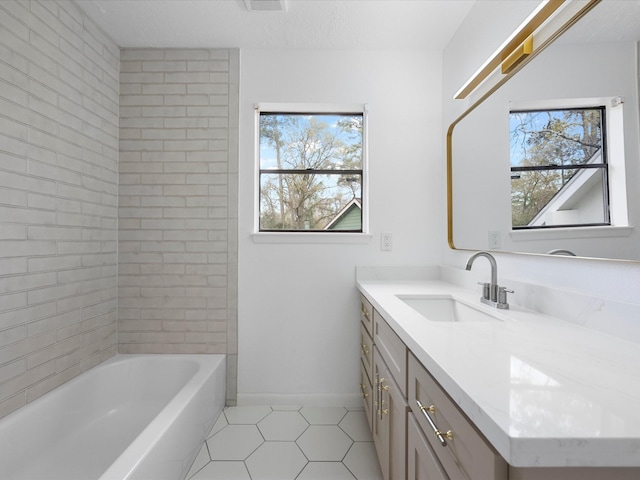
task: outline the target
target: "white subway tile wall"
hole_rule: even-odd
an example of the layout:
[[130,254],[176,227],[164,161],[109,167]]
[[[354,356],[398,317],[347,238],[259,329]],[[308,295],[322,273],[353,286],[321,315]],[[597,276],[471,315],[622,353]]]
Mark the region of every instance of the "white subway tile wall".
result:
[[0,417],[17,409],[116,353],[117,343],[117,235],[119,70],[120,50],[72,1],[0,1]]
[[118,275],[119,306],[118,337],[119,351],[123,353],[228,353],[228,404],[235,403],[237,352],[237,200],[239,51],[235,49],[122,49],[120,60],[120,127]]

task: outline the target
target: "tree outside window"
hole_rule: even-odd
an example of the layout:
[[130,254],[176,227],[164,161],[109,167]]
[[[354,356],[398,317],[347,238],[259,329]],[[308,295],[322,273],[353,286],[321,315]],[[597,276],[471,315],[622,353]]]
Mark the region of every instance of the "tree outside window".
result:
[[363,113],[344,113],[338,114],[314,113],[259,112],[259,139],[260,147],[259,170],[259,231],[323,231],[362,232],[363,146]]
[[528,228],[560,226],[609,225],[607,165],[604,132],[605,107],[526,111],[514,111],[510,113],[511,185],[512,222],[513,228]]

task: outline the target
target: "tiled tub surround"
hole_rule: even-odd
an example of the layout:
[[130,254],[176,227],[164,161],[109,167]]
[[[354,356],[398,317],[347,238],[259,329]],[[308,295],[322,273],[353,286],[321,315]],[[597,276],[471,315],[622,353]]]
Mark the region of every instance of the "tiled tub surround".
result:
[[[358,273],[358,288],[388,322],[408,347],[509,464],[518,467],[640,467],[640,353],[639,345],[624,338],[580,325],[577,318],[568,321],[535,312],[518,306],[516,295],[511,298],[511,310],[498,312],[480,304],[478,291],[463,288],[439,279],[459,280],[461,274],[436,268],[412,269],[412,280],[402,280],[402,270],[362,268]],[[473,304],[498,316],[500,321],[470,323],[449,323],[428,321],[400,300],[396,295],[426,295],[450,295]],[[632,314],[638,311],[638,305],[617,305],[613,302],[570,296],[567,301],[586,306],[598,300],[605,311]],[[529,290],[544,295],[544,288],[519,285],[526,301]],[[556,295],[558,312],[569,310],[560,295]],[[585,308],[581,321],[588,325],[591,312]],[[501,284],[512,285],[504,279]]]
[[118,355],[0,421],[0,450],[2,454],[0,465],[0,478],[15,480],[45,479],[49,480],[134,479],[174,480],[185,476],[209,431],[223,408],[225,395],[225,355]]
[[117,265],[118,99],[119,49],[71,1],[6,1],[0,1],[0,417],[21,407],[116,353]]
[[120,90],[120,139],[118,233],[118,284],[119,290],[118,349],[122,353],[228,353],[229,404],[235,403],[237,298],[237,199],[239,51],[235,49],[123,49],[121,53]]

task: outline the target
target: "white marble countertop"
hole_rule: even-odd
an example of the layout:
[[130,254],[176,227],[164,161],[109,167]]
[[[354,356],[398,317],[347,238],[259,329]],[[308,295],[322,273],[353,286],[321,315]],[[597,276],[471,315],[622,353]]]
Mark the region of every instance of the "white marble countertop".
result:
[[[621,338],[515,306],[503,312],[480,304],[479,294],[439,280],[386,281],[359,279],[358,288],[508,463],[517,467],[603,466],[640,466],[640,345]],[[421,295],[425,294],[450,295],[497,315],[501,321],[469,323],[434,322],[427,320],[399,299],[396,295]]]

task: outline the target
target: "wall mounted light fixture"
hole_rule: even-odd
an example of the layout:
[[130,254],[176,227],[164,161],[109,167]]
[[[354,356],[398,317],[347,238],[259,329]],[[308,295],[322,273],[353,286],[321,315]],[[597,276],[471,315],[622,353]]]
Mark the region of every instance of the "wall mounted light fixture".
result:
[[[563,31],[568,27],[568,23],[574,23],[601,0],[545,0],[535,9],[454,95],[454,99],[464,99],[502,66],[501,73],[507,75],[515,70],[527,59],[557,36],[559,31]],[[537,35],[538,31],[553,18],[554,22],[558,18],[559,23],[564,24],[562,29],[550,28],[551,35],[545,34]]]

